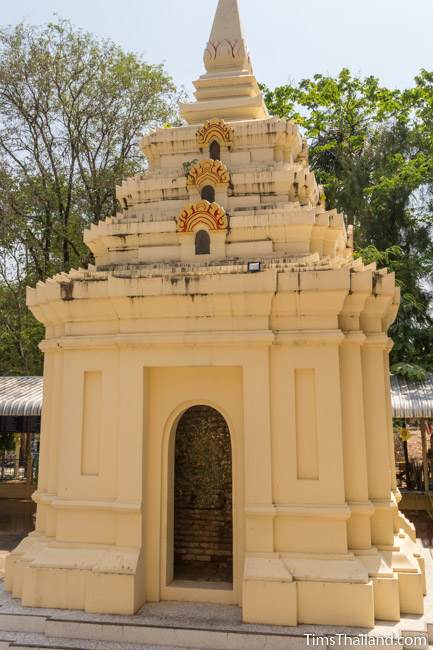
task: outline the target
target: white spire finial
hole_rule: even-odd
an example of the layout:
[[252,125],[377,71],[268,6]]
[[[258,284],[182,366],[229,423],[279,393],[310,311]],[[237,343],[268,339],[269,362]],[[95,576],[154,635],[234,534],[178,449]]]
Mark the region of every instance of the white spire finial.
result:
[[253,119],[266,119],[268,115],[261,92],[254,76],[241,24],[238,0],[219,0],[209,41],[204,54],[206,73],[194,82],[196,102],[180,104],[182,117],[189,123],[199,124],[213,118],[235,121]]
[[251,65],[249,55],[242,28],[239,11],[238,0],[219,0],[209,41],[206,48],[204,56],[204,62],[207,70],[212,71],[218,69],[231,69],[229,68],[251,71]]
[[244,39],[241,23],[239,9],[237,0],[219,0],[218,6],[216,12],[210,37],[210,42],[219,42],[224,40],[235,41]]

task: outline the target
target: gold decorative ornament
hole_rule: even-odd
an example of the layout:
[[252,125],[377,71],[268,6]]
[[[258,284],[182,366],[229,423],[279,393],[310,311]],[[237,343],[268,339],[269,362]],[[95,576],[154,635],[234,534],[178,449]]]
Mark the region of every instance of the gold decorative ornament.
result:
[[234,138],[234,129],[229,126],[221,119],[214,118],[207,121],[197,132],[197,143],[201,148],[208,145],[215,140],[223,145],[230,146],[233,144]]
[[227,167],[219,160],[206,159],[195,164],[190,169],[187,178],[187,187],[196,187],[200,190],[207,185],[210,185],[214,187],[218,185],[227,185],[229,181],[229,173]]
[[228,221],[227,216],[223,207],[216,203],[210,203],[206,200],[202,200],[197,203],[192,205],[182,210],[177,219],[177,233],[187,233],[194,232],[199,225],[205,226],[210,231],[226,230],[228,227]]

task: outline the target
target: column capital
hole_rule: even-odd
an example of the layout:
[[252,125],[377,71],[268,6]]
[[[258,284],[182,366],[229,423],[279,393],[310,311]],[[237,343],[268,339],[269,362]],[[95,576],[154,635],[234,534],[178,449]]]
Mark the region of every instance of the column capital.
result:
[[342,345],[347,344],[359,345],[360,346],[364,344],[366,340],[366,335],[362,331],[358,331],[354,330],[355,331],[344,331],[344,338],[342,341]]
[[384,349],[387,347],[389,339],[386,333],[366,333],[366,339],[364,344],[365,346],[382,348]]

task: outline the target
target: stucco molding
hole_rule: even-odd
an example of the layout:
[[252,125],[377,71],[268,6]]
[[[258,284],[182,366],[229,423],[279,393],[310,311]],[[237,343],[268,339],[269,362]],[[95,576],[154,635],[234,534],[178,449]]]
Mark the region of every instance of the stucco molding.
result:
[[204,63],[207,70],[212,71],[219,68],[230,68],[232,67],[245,68],[251,71],[251,63],[246,43],[244,39],[232,40],[225,39],[219,42],[217,41],[208,41],[204,56]]
[[358,515],[363,515],[372,516],[375,511],[375,507],[371,501],[364,502],[348,502],[348,506],[353,514]]
[[217,203],[210,203],[206,200],[202,200],[185,208],[184,208],[178,216],[176,222],[176,229],[178,233],[192,233],[201,228],[204,227],[211,231],[223,231],[228,229],[228,219],[226,214],[224,208]]
[[322,518],[334,520],[340,520],[345,521],[349,519],[351,512],[349,507],[345,504],[328,505],[312,504],[296,505],[298,504],[276,504],[275,507],[276,513],[278,517],[303,517]]
[[261,519],[263,518],[274,519],[277,513],[276,507],[272,505],[267,506],[265,505],[250,505],[245,507],[245,512],[246,516],[250,518],[257,518]]
[[376,511],[383,511],[394,510],[398,507],[394,499],[392,498],[388,500],[389,499],[379,499],[371,498],[371,501]]
[[225,121],[217,118],[213,118],[205,122],[205,123],[202,127],[197,130],[196,135],[197,144],[201,148],[210,144],[214,140],[223,145],[229,146],[233,145],[234,139],[234,129],[225,123]]
[[150,345],[162,347],[182,347],[190,345],[195,347],[200,346],[205,347],[232,346],[246,345],[269,346],[273,344],[275,337],[274,332],[264,330],[262,331],[248,331],[228,332],[222,331],[189,333],[145,334],[122,334],[87,336],[69,336],[43,341],[40,345],[42,352],[63,350],[95,348],[100,349],[125,347],[144,348]]
[[344,334],[339,330],[306,330],[298,331],[295,330],[291,331],[281,331],[276,333],[275,338],[275,343],[278,344],[311,346],[320,345],[340,345],[344,339]]
[[367,337],[363,332],[359,330],[360,331],[344,331],[344,338],[341,344],[362,346],[365,342]]
[[364,347],[377,347],[386,350],[389,344],[389,338],[387,334],[383,333],[366,333],[366,339],[364,343]]
[[32,497],[33,501],[52,507],[57,510],[83,510],[105,511],[131,513],[141,513],[141,503],[100,500],[66,499],[60,498],[56,495],[49,495],[35,492]]
[[187,177],[187,188],[197,187],[200,192],[206,185],[210,185],[214,187],[219,186],[227,186],[230,178],[228,170],[225,164],[218,160],[207,159],[194,164],[191,168]]

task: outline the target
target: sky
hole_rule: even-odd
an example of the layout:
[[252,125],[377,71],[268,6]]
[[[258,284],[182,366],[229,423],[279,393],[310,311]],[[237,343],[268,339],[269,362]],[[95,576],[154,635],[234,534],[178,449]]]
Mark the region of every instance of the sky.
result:
[[[378,76],[389,87],[407,88],[421,68],[433,69],[433,0],[239,0],[244,27],[257,79],[271,87],[311,76],[316,73],[335,74],[343,67],[348,67],[357,74]],[[109,37],[126,49],[141,53],[149,63],[163,63],[178,86],[183,85],[188,92],[192,91],[191,82],[203,73],[202,59],[204,47],[210,32],[218,0],[0,0],[0,24],[4,26],[25,20],[33,24],[40,24],[57,16],[69,19],[76,25],[101,37]]]

